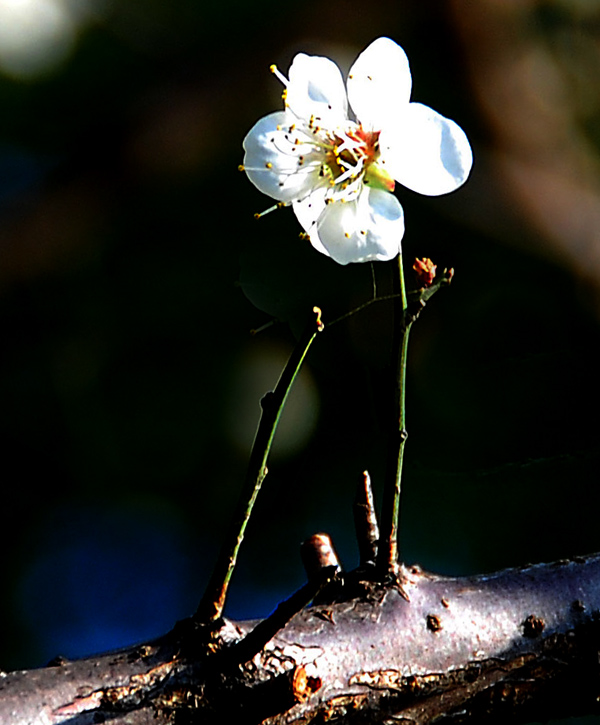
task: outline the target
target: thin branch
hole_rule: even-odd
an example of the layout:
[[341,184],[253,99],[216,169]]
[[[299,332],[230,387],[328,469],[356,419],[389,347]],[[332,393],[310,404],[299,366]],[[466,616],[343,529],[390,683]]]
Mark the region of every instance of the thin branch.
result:
[[402,264],[402,255],[398,256],[398,273],[394,280],[394,323],[393,352],[395,380],[394,391],[393,416],[390,427],[390,438],[382,504],[382,533],[378,548],[377,569],[382,580],[390,576],[397,580],[400,572],[398,538],[402,470],[405,443],[407,438],[405,403],[406,375],[409,333],[412,325],[419,315],[427,302],[440,288],[449,284],[453,278],[454,269],[445,270],[435,278],[436,267],[429,259],[417,260],[413,268],[421,287],[407,295]]
[[391,294],[389,295],[383,295],[379,297],[374,297],[370,299],[358,306],[336,318],[327,325],[329,329],[334,325],[354,315],[371,306],[372,304],[391,300],[395,300],[400,296],[397,294]]
[[239,551],[253,507],[267,472],[267,461],[277,426],[289,392],[304,359],[317,333],[324,329],[320,308],[314,306],[312,316],[296,345],[280,378],[274,391],[267,393],[261,401],[262,413],[251,453],[245,481],[234,518],[227,534],[209,583],[194,617],[195,621],[204,623],[218,620],[222,615],[226,600],[229,585],[236,563]]
[[382,534],[378,552],[377,564],[381,578],[391,575],[396,577],[398,573],[398,526],[404,446],[407,436],[405,414],[405,404],[406,370],[409,331],[413,320],[407,316],[407,301],[401,253],[398,258],[398,273],[394,278],[394,313],[393,354],[395,378],[393,408],[393,419],[391,423],[390,440],[388,444],[388,463],[386,467],[382,505]]
[[237,664],[242,664],[252,659],[278,632],[284,628],[293,617],[301,611],[318,595],[321,590],[336,577],[339,567],[335,564],[321,568],[301,589],[279,604],[273,613],[263,620],[227,653],[227,659]]

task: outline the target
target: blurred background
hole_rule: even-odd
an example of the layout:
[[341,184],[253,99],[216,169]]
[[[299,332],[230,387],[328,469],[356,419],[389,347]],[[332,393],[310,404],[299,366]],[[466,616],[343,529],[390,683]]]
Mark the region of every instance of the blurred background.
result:
[[[450,576],[475,573],[600,550],[596,509],[600,440],[600,7],[595,0],[342,1],[304,3],[123,0],[0,0],[0,485],[4,548],[0,605],[0,668],[40,666],[56,655],[79,656],[157,636],[195,610],[238,496],[263,394],[273,387],[313,304],[319,304],[326,323],[373,296],[389,292],[395,264],[337,266],[298,237],[299,227],[290,209],[252,219],[270,205],[238,170],[243,136],[258,118],[280,107],[281,86],[267,70],[275,62],[285,73],[296,51],[332,56],[344,71],[373,39],[386,34],[404,46],[412,65],[413,97],[460,123],[472,142],[476,162],[468,184],[448,197],[426,198],[397,187],[407,222],[404,251],[408,270],[417,255],[455,269],[454,283],[433,298],[411,333],[401,544],[404,560]],[[319,335],[285,414],[255,517],[249,526],[227,612],[233,618],[263,617],[305,580],[298,553],[300,541],[319,531],[329,532],[347,569],[356,565],[351,504],[357,482],[366,468],[380,493],[386,440],[383,412],[389,400],[388,371],[392,321],[389,303],[377,303]]]

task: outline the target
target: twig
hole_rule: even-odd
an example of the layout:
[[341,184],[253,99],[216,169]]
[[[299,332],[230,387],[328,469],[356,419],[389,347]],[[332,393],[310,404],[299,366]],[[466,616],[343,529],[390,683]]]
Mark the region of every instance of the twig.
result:
[[[402,263],[402,255],[398,257],[398,274],[394,279],[394,327],[393,350],[395,365],[394,407],[388,451],[388,462],[382,502],[382,531],[377,554],[377,567],[380,578],[384,580],[390,576],[399,580],[399,558],[398,535],[400,500],[404,445],[408,435],[406,429],[405,402],[406,374],[409,330],[429,299],[443,286],[447,286],[453,278],[454,269],[446,270],[437,278],[429,280],[420,288],[407,296]],[[435,266],[431,263],[432,268],[435,275]]]
[[382,504],[382,524],[381,539],[378,551],[377,564],[381,578],[391,575],[396,577],[398,570],[398,527],[404,445],[407,435],[405,424],[405,404],[406,370],[409,331],[412,321],[406,314],[407,302],[401,253],[398,258],[398,273],[394,278],[394,323],[393,348],[395,380],[392,422],[388,447],[388,463],[386,467]]
[[390,295],[383,295],[378,297],[374,297],[361,304],[357,307],[352,309],[336,318],[327,325],[328,329],[342,321],[360,312],[376,303],[392,300],[396,300],[399,296],[398,294],[392,294]]
[[264,647],[290,620],[317,596],[321,589],[334,579],[340,568],[335,565],[321,568],[303,587],[277,606],[276,610],[266,619],[262,621],[240,642],[235,645],[227,654],[227,659],[231,658],[235,664],[242,664],[248,661]]
[[251,453],[245,481],[234,518],[227,534],[211,578],[194,617],[195,622],[205,623],[219,619],[223,612],[230,580],[236,564],[238,554],[253,507],[267,472],[267,460],[278,423],[291,387],[306,355],[317,333],[324,329],[320,308],[314,307],[312,316],[296,345],[280,378],[274,391],[267,393],[261,401],[262,413]]

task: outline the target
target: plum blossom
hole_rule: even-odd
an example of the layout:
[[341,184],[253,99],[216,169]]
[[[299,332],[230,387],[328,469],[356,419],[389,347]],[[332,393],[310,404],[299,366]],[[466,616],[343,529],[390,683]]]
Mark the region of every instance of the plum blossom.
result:
[[274,112],[258,121],[243,140],[245,154],[242,168],[257,189],[278,201],[278,206],[290,205],[314,248],[341,264],[391,259],[399,253],[404,232],[404,212],[394,193],[395,181],[416,192],[431,196],[452,192],[466,181],[472,165],[472,151],[466,135],[458,125],[425,105],[410,101],[412,82],[408,60],[402,48],[385,36],[374,41],[360,54],[350,70],[346,86],[339,68],[328,58],[298,53],[290,66],[288,79],[273,65],[271,70],[285,86],[283,111]]

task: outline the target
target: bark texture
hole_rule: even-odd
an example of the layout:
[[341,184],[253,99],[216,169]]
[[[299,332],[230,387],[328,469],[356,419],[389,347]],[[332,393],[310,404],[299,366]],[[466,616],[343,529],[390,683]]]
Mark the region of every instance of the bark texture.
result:
[[105,722],[115,725],[181,725],[223,723],[377,723],[382,722],[425,723],[515,723],[599,712],[600,680],[600,558],[599,554],[474,577],[450,578],[424,573],[417,567],[402,569],[403,587],[375,584],[359,573],[348,574],[343,582],[334,580],[312,605],[296,613],[286,624],[280,611],[262,631],[283,626],[266,644],[260,636],[242,642],[259,623],[222,621],[212,630],[186,619],[161,639],[136,647],[72,662],[59,660],[42,669],[3,674],[0,680],[0,722],[4,725],[83,725]]

